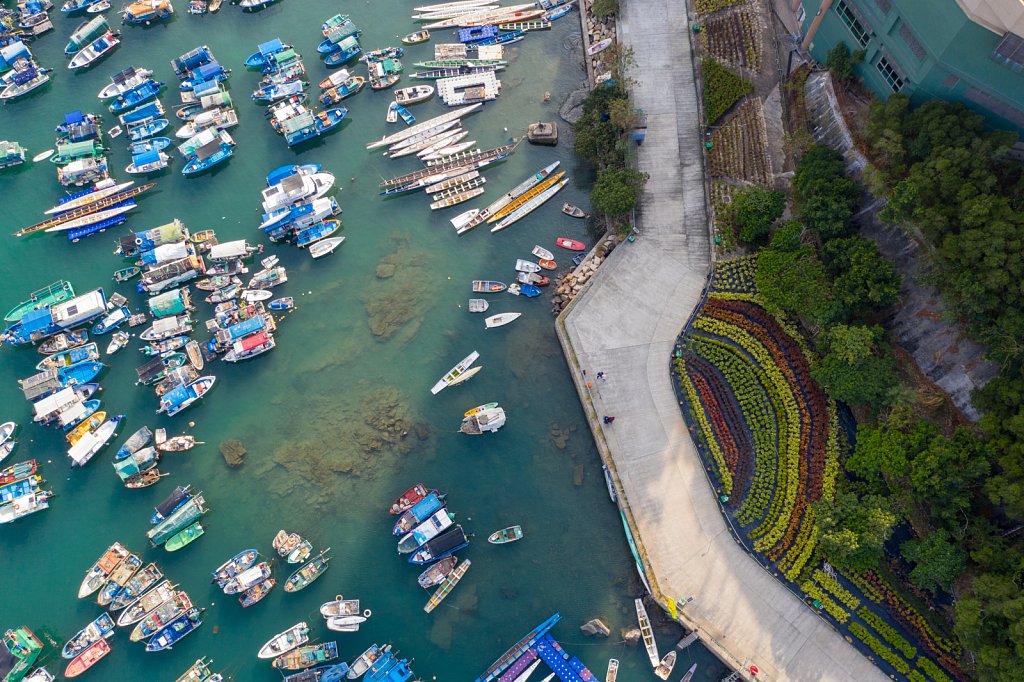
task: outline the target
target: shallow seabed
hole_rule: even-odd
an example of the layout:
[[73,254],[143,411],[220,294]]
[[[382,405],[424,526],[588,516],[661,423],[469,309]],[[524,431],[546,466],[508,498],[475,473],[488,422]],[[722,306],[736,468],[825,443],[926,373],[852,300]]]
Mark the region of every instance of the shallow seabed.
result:
[[[56,497],[51,509],[0,529],[0,627],[24,623],[62,643],[101,612],[95,603],[75,597],[82,574],[115,539],[152,561],[207,609],[203,627],[169,651],[149,655],[118,629],[111,654],[82,679],[173,680],[201,655],[236,680],[275,680],[277,673],[254,657],[263,641],[299,620],[309,620],[316,640],[338,639],[342,658],[351,660],[373,642],[393,642],[423,679],[470,680],[528,629],[558,610],[565,619],[553,633],[602,679],[609,656],[622,660],[619,681],[652,679],[644,651],[616,643],[619,629],[636,624],[631,605],[637,583],[616,510],[607,498],[597,455],[554,334],[546,296],[533,300],[492,294],[490,313],[521,310],[525,316],[507,328],[488,330],[466,307],[472,278],[512,280],[515,259],[561,235],[589,241],[584,224],[558,212],[562,200],[585,204],[585,176],[565,142],[553,149],[524,145],[507,162],[486,171],[488,201],[557,158],[575,179],[555,200],[522,222],[495,236],[480,228],[457,239],[447,220],[458,210],[430,212],[422,195],[380,200],[377,180],[415,169],[414,160],[390,161],[364,149],[364,143],[399,128],[383,121],[389,94],[366,91],[344,102],[350,112],[342,131],[291,152],[248,97],[259,76],[242,65],[259,42],[278,36],[305,54],[312,94],[326,72],[315,51],[322,19],[343,10],[362,28],[365,49],[397,44],[396,35],[412,31],[411,2],[287,0],[251,16],[226,3],[219,14],[195,18],[179,0],[173,21],[147,28],[123,27],[123,46],[94,69],[75,76],[64,67],[63,44],[81,20],[50,12],[57,29],[31,46],[41,65],[57,68],[53,82],[24,100],[0,108],[0,138],[19,140],[33,154],[53,146],[53,128],[69,110],[100,111],[95,95],[114,72],[131,64],[152,68],[170,86],[162,98],[171,113],[178,97],[168,60],[202,43],[235,72],[229,83],[241,121],[236,155],[225,167],[195,179],[183,179],[179,155],[123,226],[73,245],[58,235],[0,236],[4,310],[35,288],[65,277],[81,292],[100,286],[129,295],[134,310],[144,310],[145,298],[109,278],[124,263],[112,253],[115,236],[181,219],[193,232],[214,227],[220,239],[257,239],[259,194],[267,171],[282,164],[318,162],[338,177],[346,242],[336,254],[315,263],[295,247],[267,245],[289,269],[289,282],[274,294],[295,296],[299,308],[281,321],[275,351],[247,364],[207,366],[219,379],[208,399],[174,419],[156,418],[153,392],[134,385],[138,341],[111,358],[102,378],[104,410],[128,415],[118,443],[143,424],[193,433],[208,444],[189,453],[167,454],[160,468],[172,474],[152,488],[134,492],[121,487],[110,467],[111,447],[83,470],[69,471],[62,434],[30,425],[30,410],[15,381],[31,374],[40,356],[30,348],[5,348],[0,363],[0,419],[20,422],[19,443],[11,462],[36,457]],[[576,12],[512,49],[502,97],[464,122],[481,147],[496,146],[534,120],[553,120],[563,96],[583,79],[575,50],[580,28]],[[461,554],[474,564],[450,598],[429,616],[421,610],[429,595],[414,581],[419,571],[397,556],[386,506],[417,479],[443,491],[474,543]],[[279,527],[298,532],[332,551],[330,569],[320,581],[298,595],[275,592],[248,610],[209,584],[209,571],[243,547],[271,553],[270,541]],[[211,511],[204,517],[205,536],[176,554],[146,546],[151,508],[180,483],[203,491]],[[36,221],[61,193],[53,166],[45,161],[0,173],[3,234]],[[338,593],[361,600],[374,614],[358,633],[330,633],[322,626],[317,607]],[[456,433],[463,411],[487,401],[501,401],[510,419],[499,433],[474,438]],[[468,384],[431,397],[428,389],[448,368],[475,348],[485,369]],[[705,651],[693,646],[679,659],[676,678],[698,657],[698,680],[720,679],[722,670]],[[594,615],[604,617],[615,633],[609,641],[586,640],[576,628]],[[240,469],[227,468],[217,445],[238,438],[249,451]],[[504,548],[485,543],[492,530],[519,523],[526,539]],[[122,137],[113,142],[112,166],[121,170],[130,160]],[[431,43],[409,48],[404,63],[433,58]],[[442,113],[444,105],[434,101],[411,108],[420,120]],[[50,650],[51,672],[63,672],[64,662]],[[274,573],[281,582],[292,567],[277,562]],[[667,632],[661,639],[663,652],[675,642]],[[210,307],[199,303],[201,323]]]

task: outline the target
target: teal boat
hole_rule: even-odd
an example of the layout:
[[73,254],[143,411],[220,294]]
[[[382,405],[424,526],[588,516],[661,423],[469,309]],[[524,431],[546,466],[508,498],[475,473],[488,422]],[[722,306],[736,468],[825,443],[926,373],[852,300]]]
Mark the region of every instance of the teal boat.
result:
[[203,505],[205,501],[201,494],[193,497],[180,507],[165,520],[148,531],[147,536],[154,545],[162,545],[172,536],[199,519],[207,511]]
[[5,682],[21,682],[40,655],[44,646],[41,640],[27,627],[23,626],[7,630],[0,641],[0,678]]
[[75,293],[72,284],[65,280],[59,280],[30,294],[29,298],[13,308],[5,315],[4,320],[9,323],[14,323],[19,321],[27,314],[37,309],[54,305],[68,300],[74,297]]
[[204,530],[200,523],[196,522],[168,539],[164,546],[166,550],[171,552],[176,551],[186,546],[203,535]]

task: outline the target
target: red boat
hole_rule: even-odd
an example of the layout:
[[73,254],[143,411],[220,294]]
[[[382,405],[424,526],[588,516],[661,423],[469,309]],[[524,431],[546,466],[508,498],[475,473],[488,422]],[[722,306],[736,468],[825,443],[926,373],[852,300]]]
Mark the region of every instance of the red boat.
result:
[[553,270],[557,268],[557,264],[556,261],[547,259],[539,259],[538,262],[541,268],[548,270]]
[[564,237],[558,237],[556,240],[556,245],[563,248],[574,251],[582,251],[586,249],[586,245],[584,243]]
[[403,513],[427,496],[429,492],[422,483],[418,483],[406,491],[390,506],[390,514],[399,514]]
[[0,470],[0,485],[5,485],[29,476],[36,474],[37,470],[36,460],[33,459],[6,467]]
[[96,663],[110,652],[111,648],[105,639],[100,639],[83,651],[68,664],[64,673],[65,677],[70,678],[76,677],[90,668]]

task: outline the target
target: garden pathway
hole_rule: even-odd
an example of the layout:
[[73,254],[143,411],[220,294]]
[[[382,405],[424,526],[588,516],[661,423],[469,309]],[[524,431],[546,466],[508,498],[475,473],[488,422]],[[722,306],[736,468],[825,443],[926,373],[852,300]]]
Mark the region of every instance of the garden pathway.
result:
[[[752,663],[761,671],[756,679],[861,682],[886,679],[879,670],[752,559],[730,535],[680,413],[671,382],[669,363],[676,338],[699,301],[709,266],[710,251],[704,195],[699,114],[684,3],[622,0],[619,36],[635,55],[633,101],[647,113],[647,139],[639,151],[639,168],[651,175],[643,197],[638,240],[615,248],[585,290],[561,316],[556,326],[600,451],[616,472],[656,591],[681,601],[693,597],[682,613],[686,622],[699,630],[702,640],[728,663],[748,669]],[[600,416],[615,415],[613,425],[601,427]],[[596,381],[597,371],[606,372],[606,381]]]

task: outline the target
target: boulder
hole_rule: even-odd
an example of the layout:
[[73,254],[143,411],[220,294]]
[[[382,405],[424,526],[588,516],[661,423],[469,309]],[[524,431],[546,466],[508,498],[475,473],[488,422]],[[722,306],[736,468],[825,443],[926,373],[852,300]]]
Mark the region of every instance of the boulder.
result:
[[247,450],[239,440],[231,439],[221,443],[219,447],[221,453],[225,461],[229,467],[234,468],[241,466],[244,460]]
[[607,638],[610,634],[610,628],[599,618],[595,618],[588,621],[579,628],[586,635]]
[[627,645],[632,646],[638,645],[641,639],[641,631],[637,628],[624,628],[620,630],[620,637]]

